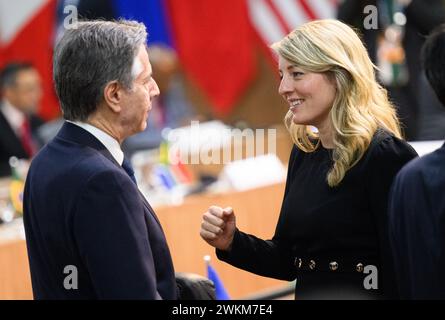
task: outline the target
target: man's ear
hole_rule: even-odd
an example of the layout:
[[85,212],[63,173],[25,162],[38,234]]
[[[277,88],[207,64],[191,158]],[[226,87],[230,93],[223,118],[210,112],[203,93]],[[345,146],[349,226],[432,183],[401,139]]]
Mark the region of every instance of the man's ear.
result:
[[107,105],[115,112],[120,112],[121,110],[121,101],[123,92],[123,88],[118,81],[112,81],[108,83],[107,84],[104,89],[104,99]]

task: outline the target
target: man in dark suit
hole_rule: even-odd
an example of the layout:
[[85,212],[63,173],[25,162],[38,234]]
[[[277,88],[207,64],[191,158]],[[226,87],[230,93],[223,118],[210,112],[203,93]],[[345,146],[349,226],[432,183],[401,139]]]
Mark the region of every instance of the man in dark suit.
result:
[[145,129],[153,98],[159,94],[158,86],[152,76],[152,71],[145,45],[147,33],[143,24],[129,21],[112,22],[102,21],[79,22],[76,29],[67,29],[55,48],[53,66],[55,87],[66,121],[56,137],[41,150],[32,163],[27,177],[24,196],[24,220],[34,299],[177,299],[177,293],[173,264],[163,231],[154,211],[138,189],[130,163],[123,155],[120,145],[125,138]]
[[[390,238],[398,280],[398,285],[401,297],[405,299],[445,299],[445,199],[444,195],[445,185],[445,144],[441,148],[425,156],[412,161],[405,166],[398,174],[393,184],[389,207],[389,213]],[[422,58],[427,78],[441,103],[445,106],[445,63],[443,59],[445,52],[445,24],[436,29],[427,39],[423,48]]]
[[25,63],[10,63],[4,67],[0,73],[0,95],[1,99],[0,104],[0,177],[9,176],[11,173],[9,162],[10,157],[14,156],[20,159],[30,159],[35,153],[40,145],[37,135],[37,129],[43,124],[43,120],[35,115],[36,109],[42,94],[39,75],[32,65]]

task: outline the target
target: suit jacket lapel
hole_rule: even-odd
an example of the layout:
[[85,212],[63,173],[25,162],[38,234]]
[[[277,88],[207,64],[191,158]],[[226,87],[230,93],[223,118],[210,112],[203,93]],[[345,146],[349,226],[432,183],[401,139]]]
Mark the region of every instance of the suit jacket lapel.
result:
[[[65,122],[57,135],[56,139],[57,138],[74,142],[78,144],[87,146],[96,150],[109,160],[115,164],[119,169],[123,171],[127,174],[120,164],[119,164],[104,145],[93,135],[87,131],[80,127],[74,124],[67,122]],[[141,192],[137,186],[139,196],[142,201],[145,205],[148,210],[160,227],[162,227],[154,211],[143,194]]]
[[139,195],[141,199],[147,208],[150,213],[158,224],[161,229],[162,229],[162,227],[159,220],[158,220],[157,216],[155,212],[145,197],[139,189],[138,188]]

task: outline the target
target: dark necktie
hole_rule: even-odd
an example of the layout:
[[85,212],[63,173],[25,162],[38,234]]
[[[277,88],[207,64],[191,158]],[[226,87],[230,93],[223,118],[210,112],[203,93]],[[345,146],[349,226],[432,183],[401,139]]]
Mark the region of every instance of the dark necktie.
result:
[[22,145],[25,151],[30,158],[34,155],[35,151],[34,152],[35,149],[33,145],[33,141],[32,141],[30,125],[28,119],[25,119],[22,124],[21,129],[21,137],[20,137]]
[[128,175],[137,186],[137,182],[135,177],[133,168],[129,160],[125,158],[124,159],[122,165],[123,169],[125,170]]

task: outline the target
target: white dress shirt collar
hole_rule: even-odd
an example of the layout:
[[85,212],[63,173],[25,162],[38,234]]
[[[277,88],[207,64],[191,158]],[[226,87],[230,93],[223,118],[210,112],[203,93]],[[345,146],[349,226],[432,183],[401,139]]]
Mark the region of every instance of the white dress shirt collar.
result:
[[18,137],[19,136],[21,135],[22,126],[24,121],[25,121],[25,116],[23,112],[22,112],[12,105],[5,98],[2,102],[1,112],[2,112],[7,121],[10,125]]
[[87,123],[75,121],[71,121],[67,120],[67,121],[76,125],[82,128],[90,133],[100,141],[107,149],[111,154],[116,161],[121,165],[122,165],[124,158],[124,154],[121,149],[119,142],[108,134],[94,126]]

